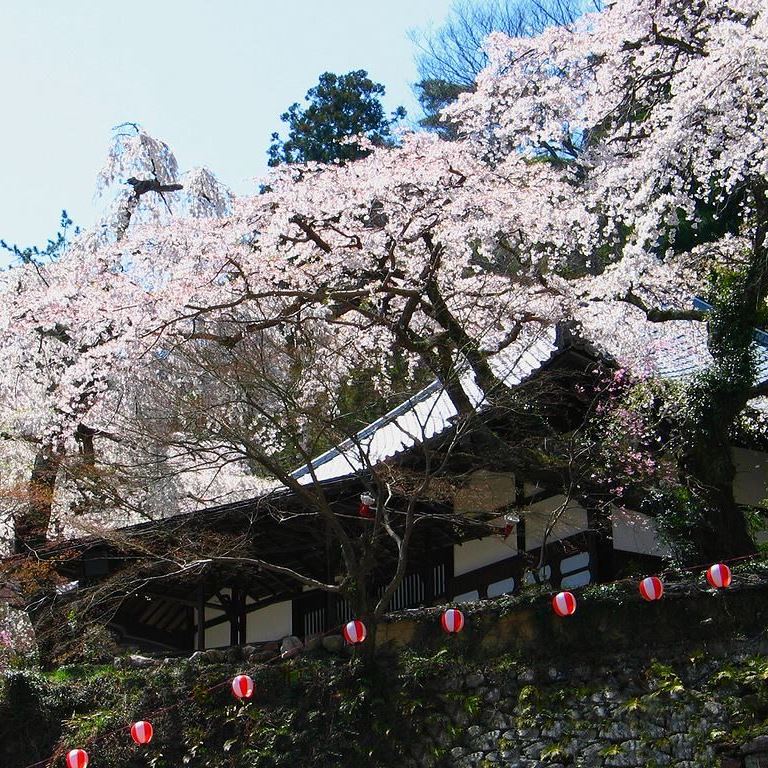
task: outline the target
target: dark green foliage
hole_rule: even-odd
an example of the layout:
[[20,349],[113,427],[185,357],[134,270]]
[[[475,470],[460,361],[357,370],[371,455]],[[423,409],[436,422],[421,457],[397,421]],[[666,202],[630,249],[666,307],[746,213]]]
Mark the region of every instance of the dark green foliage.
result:
[[706,526],[705,518],[695,498],[689,489],[681,485],[671,488],[662,488],[650,489],[639,505],[640,511],[655,517],[657,530],[662,541],[668,545],[671,551],[670,564],[680,566],[688,562],[694,562],[699,558],[692,535],[692,530]]
[[[420,367],[410,379],[407,361],[399,351],[394,352],[383,371],[379,366],[359,370],[354,378],[341,387],[337,395],[338,401],[338,411],[342,415],[338,422],[339,429],[344,433],[351,435],[363,429],[382,415],[400,404],[417,390],[428,385],[433,379],[434,372],[425,366]],[[375,382],[378,378],[388,382],[386,389],[390,394],[385,397],[376,389]],[[329,441],[323,448],[331,448],[336,444]]]
[[[374,766],[415,765],[415,755],[431,755],[435,765],[449,765],[448,754],[455,745],[466,746],[475,723],[486,733],[496,712],[504,713],[512,735],[499,737],[498,750],[517,750],[516,730],[549,728],[559,723],[561,735],[542,738],[542,758],[570,764],[584,728],[600,732],[611,727],[611,716],[617,714],[637,732],[637,749],[671,748],[671,742],[658,740],[658,725],[678,716],[700,727],[692,741],[698,750],[712,744],[733,748],[764,732],[768,718],[768,658],[738,653],[735,659],[712,659],[710,653],[684,643],[677,653],[626,658],[626,665],[614,672],[603,659],[561,658],[531,668],[530,659],[503,655],[470,661],[452,650],[433,655],[411,651],[364,674],[359,664],[340,660],[307,658],[284,666],[247,669],[256,682],[255,701],[240,704],[232,698],[227,680],[240,669],[226,665],[198,666],[182,662],[148,671],[77,667],[49,677],[30,672],[10,674],[0,697],[0,716],[4,727],[0,758],[5,768],[19,768],[56,754],[55,768],[63,765],[62,753],[76,745],[88,750],[93,765],[102,768],[222,768],[290,768],[369,765]],[[143,716],[152,721],[156,737],[146,747],[132,745],[127,725]],[[548,673],[552,663],[569,671],[585,662],[592,670],[553,681]],[[589,700],[604,693],[619,699],[607,716],[596,704],[591,714]],[[499,690],[504,700],[498,704],[487,698],[487,688]],[[713,701],[725,711],[721,719],[706,713]],[[485,687],[475,688],[461,682],[479,674]],[[537,672],[522,682],[519,673],[531,669]],[[574,709],[590,719],[573,720]],[[604,739],[606,756],[614,746]]]
[[[417,736],[405,716],[411,701],[407,685],[393,684],[392,671],[379,667],[364,672],[358,662],[303,660],[300,665],[268,666],[248,670],[255,680],[256,694],[253,703],[237,703],[230,694],[229,679],[239,670],[221,665],[197,667],[185,662],[149,671],[78,667],[46,676],[30,672],[10,674],[0,702],[0,716],[6,735],[0,754],[4,768],[17,768],[75,746],[84,746],[101,768],[131,768],[135,765],[168,768],[186,764],[194,768],[271,768],[367,764],[373,757],[378,765],[400,765]],[[156,738],[145,748],[134,747],[128,735],[127,725],[146,716],[153,723]]]
[[415,84],[416,94],[425,116],[419,123],[424,128],[438,132],[443,138],[450,139],[454,138],[456,134],[456,128],[449,123],[441,120],[439,113],[452,102],[456,100],[461,93],[467,91],[466,87],[438,78],[429,78]]
[[326,71],[320,76],[318,84],[306,93],[307,106],[295,103],[280,117],[289,127],[288,138],[284,141],[277,132],[272,135],[272,143],[268,151],[270,167],[285,163],[349,161],[366,156],[370,151],[350,138],[362,134],[375,145],[392,145],[391,128],[405,116],[405,110],[399,106],[389,119],[386,115],[380,99],[386,94],[384,86],[372,81],[365,70],[356,70],[340,76]]
[[[60,257],[66,247],[73,222],[68,215],[66,210],[62,210],[60,219],[59,230],[54,237],[48,240],[47,245],[43,247],[33,246],[21,247],[17,244],[10,244],[0,238],[0,249],[8,251],[22,264],[30,264],[41,265],[47,262],[56,260]],[[80,231],[79,227],[75,226],[72,234],[77,235]]]
[[[585,729],[600,733],[619,715],[636,729],[639,748],[647,750],[659,745],[646,729],[674,718],[701,726],[695,745],[701,750],[713,743],[738,745],[764,731],[768,723],[768,663],[760,641],[768,602],[765,562],[753,562],[733,569],[737,589],[725,595],[702,592],[703,575],[665,574],[669,594],[659,605],[642,602],[635,581],[589,587],[579,595],[579,611],[567,628],[553,618],[548,597],[534,589],[535,599],[505,598],[468,611],[468,625],[461,637],[445,638],[433,612],[420,617],[424,637],[396,656],[379,656],[374,665],[313,650],[292,661],[258,665],[237,658],[238,648],[229,653],[231,664],[169,660],[146,669],[93,665],[64,666],[49,674],[32,671],[15,672],[0,680],[0,763],[5,768],[21,768],[56,753],[52,768],[63,767],[62,752],[77,745],[90,751],[93,768],[303,768],[307,766],[414,766],[430,755],[434,766],[450,765],[450,750],[472,743],[472,726],[479,724],[482,734],[498,728],[497,712],[504,717],[512,734],[499,736],[498,749],[514,751],[520,743],[513,730],[561,725],[560,734],[542,736],[542,756],[568,764]],[[245,671],[254,678],[256,695],[250,703],[235,702],[228,686],[232,676]],[[151,720],[156,736],[147,748],[132,745],[127,726],[138,718]],[[517,624],[503,645],[487,642],[511,610],[533,622]],[[716,717],[706,711],[713,701],[724,711]],[[603,739],[604,750],[613,749],[610,739]],[[604,692],[611,698],[599,703]]]
[[750,396],[755,376],[755,355],[752,343],[755,327],[760,319],[751,289],[756,276],[749,269],[714,276],[709,297],[713,307],[708,318],[708,346],[713,358],[713,364],[695,379],[686,391],[685,406],[680,413],[681,466],[688,478],[686,505],[692,514],[687,521],[688,531],[680,531],[691,543],[694,556],[706,559],[747,554],[754,550],[747,528],[743,511],[738,508],[733,497],[734,466],[730,448],[737,418]]

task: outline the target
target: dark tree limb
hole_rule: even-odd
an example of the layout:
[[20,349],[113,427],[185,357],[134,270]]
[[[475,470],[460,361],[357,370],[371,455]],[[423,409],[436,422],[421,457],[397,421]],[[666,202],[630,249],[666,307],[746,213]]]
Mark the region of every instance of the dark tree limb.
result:
[[630,304],[643,312],[649,322],[665,322],[678,320],[691,321],[704,321],[707,317],[707,313],[694,309],[687,310],[667,309],[662,309],[648,306],[642,299],[633,292],[631,286],[624,295],[616,298],[620,301]]
[[178,183],[170,184],[161,184],[158,179],[138,179],[131,177],[125,182],[133,187],[133,192],[137,199],[148,192],[154,192],[161,194],[165,192],[178,191],[183,189],[183,185]]

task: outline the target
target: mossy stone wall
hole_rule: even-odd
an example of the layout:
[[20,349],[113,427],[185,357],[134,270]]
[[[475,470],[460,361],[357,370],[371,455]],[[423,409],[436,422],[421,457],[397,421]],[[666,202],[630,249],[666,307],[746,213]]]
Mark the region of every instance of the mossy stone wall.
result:
[[[395,766],[399,768],[550,767],[759,766],[768,751],[759,738],[768,734],[768,588],[760,574],[741,577],[734,592],[714,595],[696,581],[670,588],[662,604],[644,605],[630,588],[617,586],[580,593],[577,615],[563,621],[553,618],[546,595],[501,600],[467,608],[467,630],[455,639],[436,630],[438,611],[411,612],[385,625],[380,633],[381,652],[372,667],[346,652],[332,654],[318,648],[289,661],[264,664],[250,648],[202,654],[193,659],[119,659],[115,664],[61,668],[55,671],[17,670],[5,676],[0,701],[0,765],[21,768],[55,753],[58,768],[66,749],[83,745],[91,755],[90,768],[300,768],[312,766]],[[229,690],[230,678],[246,671],[256,680],[256,695],[251,703],[236,703]],[[156,737],[148,747],[138,748],[131,743],[127,724],[142,717],[154,722]]]

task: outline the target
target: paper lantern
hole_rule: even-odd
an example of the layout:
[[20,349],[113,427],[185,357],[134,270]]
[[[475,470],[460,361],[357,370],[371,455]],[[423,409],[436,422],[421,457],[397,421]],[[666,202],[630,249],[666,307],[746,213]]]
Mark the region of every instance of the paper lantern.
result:
[[730,586],[731,582],[731,573],[730,568],[725,564],[720,563],[712,565],[707,571],[706,576],[707,580],[712,587],[719,589],[724,589]]
[[359,644],[365,641],[367,634],[365,626],[361,621],[353,620],[344,625],[343,631],[343,635],[347,643],[352,644]]
[[576,601],[574,596],[571,592],[563,591],[554,596],[552,600],[552,606],[554,611],[557,615],[562,617],[572,615],[576,609]]
[[446,633],[455,634],[461,631],[464,627],[465,621],[463,613],[459,609],[449,608],[441,615],[441,626]]
[[68,768],[87,768],[89,760],[87,752],[82,749],[72,749],[67,753],[66,760]]
[[139,721],[132,724],[130,730],[133,741],[137,744],[141,745],[149,743],[153,736],[153,728],[150,722],[144,721]]
[[254,690],[254,683],[251,677],[247,675],[238,675],[233,679],[231,687],[234,695],[239,699],[248,699],[252,697]]
[[664,588],[661,580],[658,577],[652,576],[644,578],[640,583],[639,588],[641,596],[647,601],[655,601],[660,599],[663,595]]
[[360,503],[358,509],[358,513],[361,518],[371,519],[375,517],[375,513],[373,509],[376,504],[376,499],[370,494],[365,492],[360,495]]

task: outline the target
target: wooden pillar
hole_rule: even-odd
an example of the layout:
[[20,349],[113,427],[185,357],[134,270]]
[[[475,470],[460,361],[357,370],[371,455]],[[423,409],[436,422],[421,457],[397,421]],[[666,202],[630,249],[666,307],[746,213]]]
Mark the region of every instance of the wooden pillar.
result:
[[237,587],[231,587],[231,596],[227,612],[230,623],[230,645],[243,645],[246,641],[246,628],[245,595],[244,591]]
[[525,520],[522,514],[519,517],[519,521],[516,525],[516,545],[518,554],[524,554],[526,551],[526,531]]
[[241,591],[239,606],[238,623],[238,645],[244,645],[247,641],[246,637],[247,633],[247,592]]
[[301,597],[303,596],[295,596],[292,601],[292,625],[291,634],[300,637],[303,641],[305,636],[304,627],[304,603],[307,601]]
[[448,600],[452,600],[456,593],[454,586],[454,561],[455,553],[453,544],[450,544],[449,555],[445,562],[445,598]]
[[238,624],[239,610],[239,589],[233,586],[230,591],[230,595],[229,606],[224,606],[229,620],[230,628],[230,634],[229,645],[233,646],[238,644],[239,628]]
[[590,569],[593,583],[612,581],[616,576],[613,553],[612,522],[609,516],[606,520],[605,515],[599,514],[590,504],[587,508],[588,529],[590,560]]
[[197,650],[205,650],[205,598],[204,583],[201,582],[198,586],[196,600],[197,604],[195,609],[196,615],[196,628],[197,626],[196,646]]
[[337,627],[339,623],[338,610],[338,593],[326,592],[326,604],[325,627],[326,632],[331,630]]
[[515,475],[515,508],[509,510],[515,513],[519,519],[516,525],[516,543],[518,554],[526,553],[526,529],[524,515],[522,512],[526,504],[525,491],[525,485],[522,477]]
[[423,570],[422,574],[424,585],[424,601],[425,605],[433,605],[435,601],[435,585],[434,574],[436,565],[434,561],[430,559],[428,566]]

